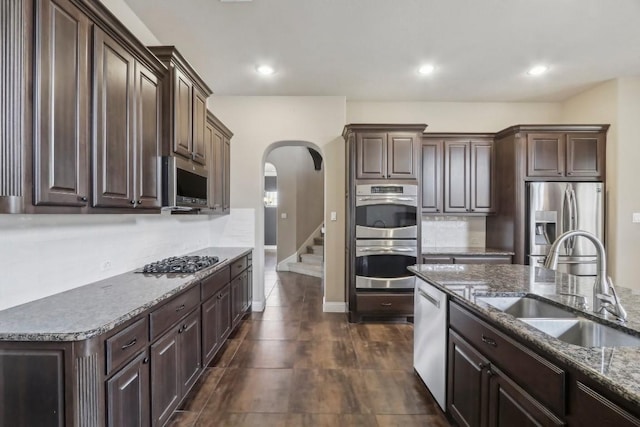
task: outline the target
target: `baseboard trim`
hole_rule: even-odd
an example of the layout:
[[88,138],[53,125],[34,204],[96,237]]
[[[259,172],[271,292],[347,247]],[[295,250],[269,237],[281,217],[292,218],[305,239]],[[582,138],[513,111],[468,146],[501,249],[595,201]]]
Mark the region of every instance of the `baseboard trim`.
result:
[[346,313],[347,311],[347,303],[345,302],[328,302],[323,299],[323,312],[336,313]]
[[277,264],[276,269],[276,271],[290,271],[289,268],[289,263],[294,263],[298,261],[298,253],[296,252],[287,258]]
[[263,301],[257,301],[253,300],[252,303],[251,311],[254,312],[263,312],[265,308],[265,302]]

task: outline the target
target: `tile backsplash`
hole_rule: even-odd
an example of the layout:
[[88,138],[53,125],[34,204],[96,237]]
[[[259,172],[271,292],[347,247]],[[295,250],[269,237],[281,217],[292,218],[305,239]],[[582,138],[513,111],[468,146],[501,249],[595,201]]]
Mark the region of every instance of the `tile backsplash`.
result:
[[422,216],[422,247],[485,247],[486,227],[486,222],[485,217],[466,217],[432,216]]
[[254,246],[254,209],[238,209],[223,217],[198,216],[130,215],[0,215],[0,310],[80,286],[135,269],[149,262],[170,256],[180,255],[210,246]]

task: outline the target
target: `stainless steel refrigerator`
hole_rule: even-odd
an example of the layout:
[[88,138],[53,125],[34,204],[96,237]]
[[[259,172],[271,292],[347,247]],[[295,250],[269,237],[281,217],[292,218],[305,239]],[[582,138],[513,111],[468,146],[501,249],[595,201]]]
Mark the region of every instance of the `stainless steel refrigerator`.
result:
[[[583,230],[592,233],[604,242],[604,191],[603,184],[598,182],[532,182],[527,185],[528,195],[526,241],[529,265],[541,266],[554,240],[563,233],[570,230]],[[558,267],[559,271],[582,276],[596,275],[596,249],[589,240],[578,237],[568,239],[561,249]]]

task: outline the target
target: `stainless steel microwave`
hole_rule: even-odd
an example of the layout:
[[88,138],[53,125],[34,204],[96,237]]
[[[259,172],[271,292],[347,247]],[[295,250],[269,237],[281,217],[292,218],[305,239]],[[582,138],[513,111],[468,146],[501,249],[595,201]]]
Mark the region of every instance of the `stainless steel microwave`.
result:
[[209,180],[207,169],[188,160],[171,156],[164,156],[162,162],[163,184],[163,208],[176,208],[176,210],[205,209],[209,208],[208,197]]

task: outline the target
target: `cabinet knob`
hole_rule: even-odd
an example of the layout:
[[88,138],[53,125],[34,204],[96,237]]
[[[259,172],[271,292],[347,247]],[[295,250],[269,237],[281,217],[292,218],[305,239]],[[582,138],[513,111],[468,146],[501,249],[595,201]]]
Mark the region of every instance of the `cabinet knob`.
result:
[[487,373],[487,375],[491,377],[492,376],[495,374],[490,370],[488,370]]
[[572,175],[572,172],[567,172],[567,175]]
[[475,210],[476,209],[472,208],[471,211],[474,212]]
[[481,371],[482,370],[489,367],[490,365],[490,363],[484,363],[480,362],[482,363],[478,363],[478,367]]
[[150,358],[146,357],[144,358],[142,363],[144,364],[148,364],[149,363],[149,359]]
[[563,172],[559,172],[556,174],[561,175],[563,174]]
[[439,209],[435,209],[435,212],[440,212],[440,210]]
[[138,204],[142,204],[142,200],[138,200],[137,203]]
[[466,211],[469,212],[471,210],[467,208]]
[[131,205],[135,205],[136,203],[136,201],[135,200],[131,200],[130,203]]
[[86,196],[78,196],[78,201],[85,202],[89,201],[88,200]]

